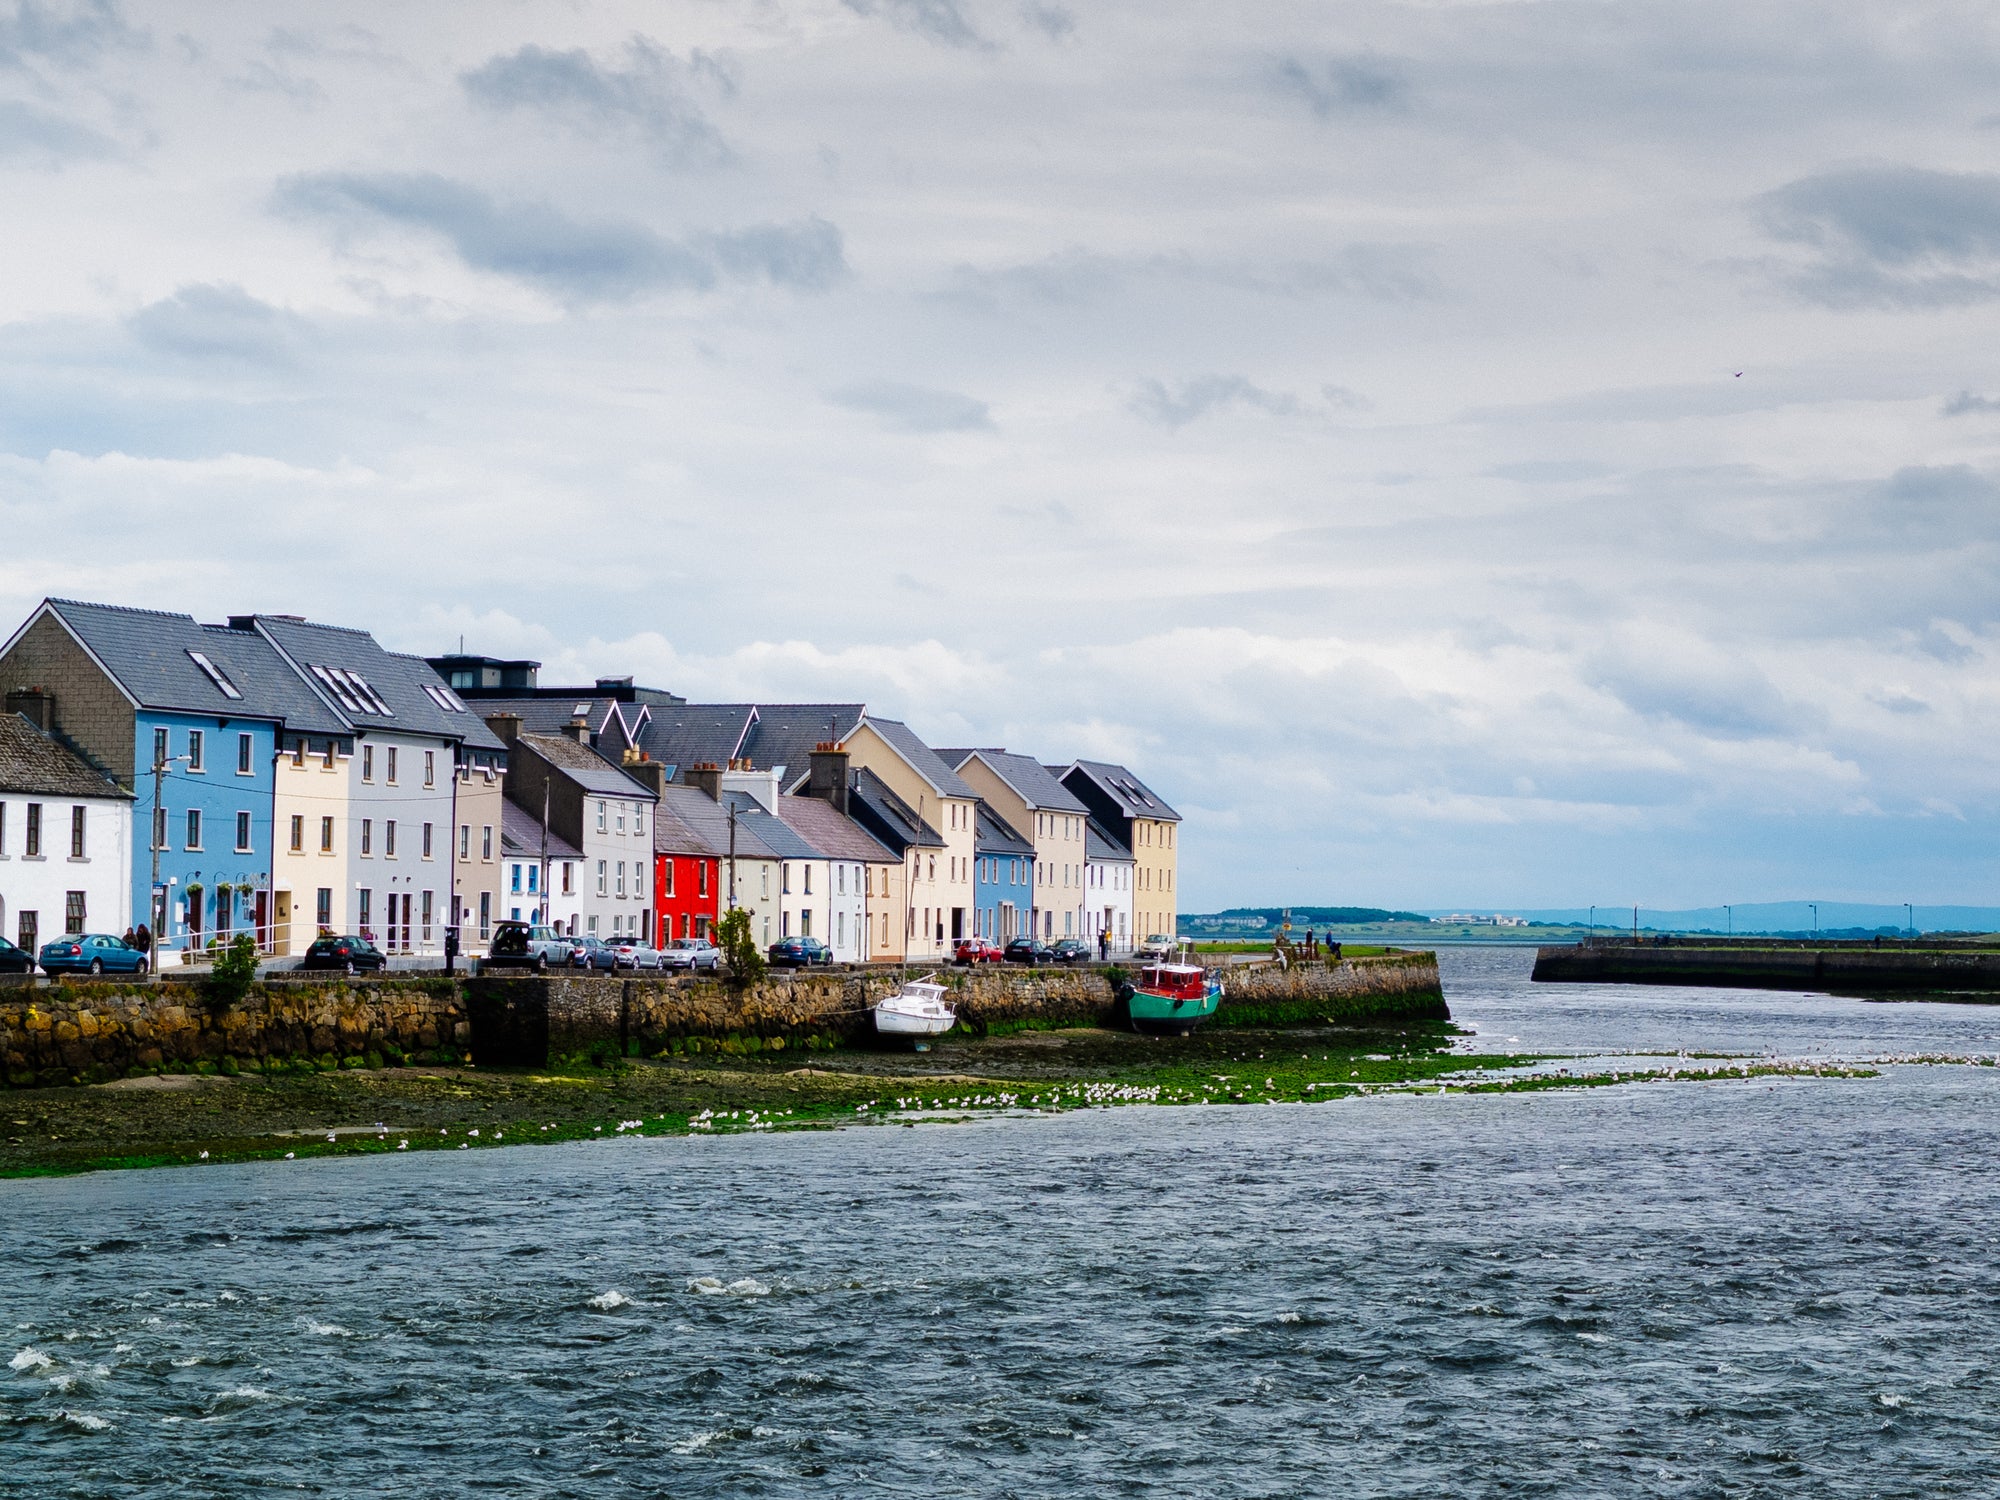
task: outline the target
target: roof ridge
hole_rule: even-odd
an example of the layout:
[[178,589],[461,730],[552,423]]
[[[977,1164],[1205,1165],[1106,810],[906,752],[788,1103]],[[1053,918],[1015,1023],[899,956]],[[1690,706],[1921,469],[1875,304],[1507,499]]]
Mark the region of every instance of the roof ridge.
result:
[[127,614],[193,621],[194,617],[186,612],[154,609],[48,596],[44,602],[48,604],[110,611]]

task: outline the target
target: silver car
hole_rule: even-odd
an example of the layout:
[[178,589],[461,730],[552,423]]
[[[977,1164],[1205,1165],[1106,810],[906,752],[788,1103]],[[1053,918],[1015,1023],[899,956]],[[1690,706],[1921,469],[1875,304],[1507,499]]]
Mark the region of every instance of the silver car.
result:
[[683,938],[671,942],[661,955],[664,968],[694,972],[717,973],[722,962],[720,950],[707,938]]
[[611,937],[603,944],[611,955],[613,969],[625,968],[640,969],[659,969],[663,967],[663,954],[640,937],[633,935]]

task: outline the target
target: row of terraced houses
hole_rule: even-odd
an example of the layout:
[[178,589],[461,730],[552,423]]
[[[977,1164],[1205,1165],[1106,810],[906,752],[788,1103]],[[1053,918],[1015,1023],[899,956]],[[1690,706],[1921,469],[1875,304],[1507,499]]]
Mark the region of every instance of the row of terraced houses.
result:
[[1175,928],[1179,815],[1126,767],[1090,760],[1049,761],[999,748],[937,748],[861,703],[703,705],[617,677],[578,687],[542,686],[536,661],[391,653],[366,632],[279,615],[245,615],[208,625],[183,614],[48,599],[0,647],[0,931],[30,949],[60,932],[118,932],[147,923],[166,949],[195,952],[246,931],[272,956],[298,954],[320,932],[361,933],[394,954],[438,955],[454,926],[466,951],[479,952],[498,920],[542,921],[572,935],[641,936],[656,944],[702,935],[732,905],[747,910],[759,941],[817,936],[844,962],[948,958],[959,938],[1075,937],[1118,953]]

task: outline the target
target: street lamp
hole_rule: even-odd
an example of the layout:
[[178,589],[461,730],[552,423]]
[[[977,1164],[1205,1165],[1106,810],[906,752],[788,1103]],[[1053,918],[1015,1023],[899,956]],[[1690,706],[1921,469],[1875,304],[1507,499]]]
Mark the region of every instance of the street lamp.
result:
[[[162,788],[163,778],[172,764],[189,761],[192,757],[185,755],[157,757],[151,768],[154,783],[153,810],[149,839],[151,846],[151,878],[149,892],[153,909],[148,959],[149,972],[156,977],[159,971],[158,956],[161,931],[165,924],[167,905],[160,882],[160,863],[166,834],[162,809]],[[167,731],[161,729],[159,736],[163,741]]]
[[1808,903],[1813,915],[1813,930],[1816,938],[1819,931],[1819,910],[1818,903]]
[[1913,913],[1913,903],[1906,903],[1906,931],[1912,939],[1917,936],[1914,924]]
[[1725,903],[1726,925],[1726,935],[1733,938],[1733,908],[1729,905]]

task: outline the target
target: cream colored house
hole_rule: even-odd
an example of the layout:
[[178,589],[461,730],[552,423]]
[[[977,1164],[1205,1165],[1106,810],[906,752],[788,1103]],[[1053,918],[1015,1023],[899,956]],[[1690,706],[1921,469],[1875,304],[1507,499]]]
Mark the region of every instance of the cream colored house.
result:
[[948,960],[956,940],[973,934],[977,792],[901,722],[865,716],[840,744],[855,769],[872,773],[898,799],[916,812],[917,821],[937,842],[914,842],[903,850],[906,958],[910,963]]
[[490,941],[493,923],[503,918],[503,900],[508,899],[504,886],[503,835],[505,799],[504,754],[482,751],[467,751],[456,770],[452,849],[454,890],[453,915],[459,927],[461,952],[478,953]]
[[275,839],[273,879],[272,944],[275,955],[301,955],[323,929],[332,934],[352,932],[352,888],[347,865],[351,832],[350,760],[353,740],[303,735],[290,738],[289,748],[277,758],[274,774]]
[[1029,757],[995,749],[943,751],[960,776],[1016,831],[1028,838],[1036,850],[1029,931],[1046,942],[1068,937],[1093,938],[1096,930],[1090,923],[1086,885],[1088,808],[1040,763]]
[[1107,832],[1131,854],[1133,860],[1131,901],[1134,942],[1156,934],[1171,938],[1177,935],[1177,870],[1179,814],[1121,765],[1079,760],[1057,772],[1058,778],[1089,810]]

